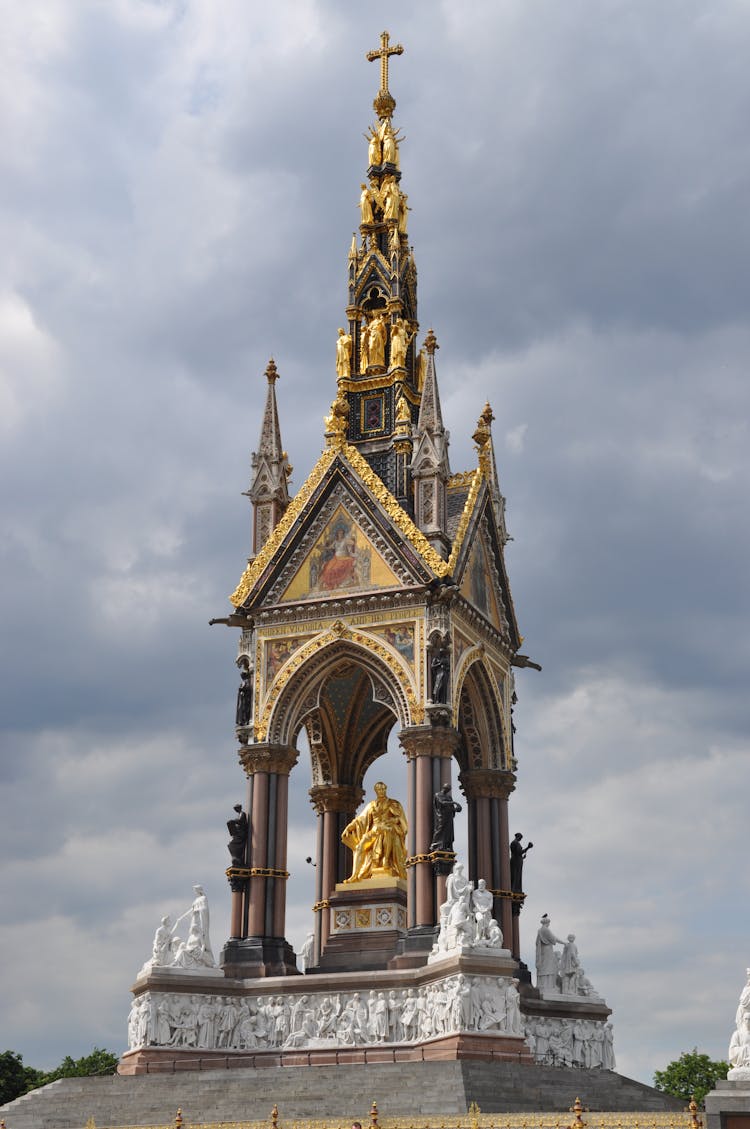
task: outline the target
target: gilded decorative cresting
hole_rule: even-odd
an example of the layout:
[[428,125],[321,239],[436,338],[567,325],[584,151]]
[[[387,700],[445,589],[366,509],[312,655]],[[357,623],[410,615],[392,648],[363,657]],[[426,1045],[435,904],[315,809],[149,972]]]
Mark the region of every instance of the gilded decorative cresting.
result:
[[452,548],[451,554],[446,566],[448,575],[454,572],[470,520],[473,514],[481,485],[484,477],[481,468],[471,472],[471,484],[464,508],[458,526]]

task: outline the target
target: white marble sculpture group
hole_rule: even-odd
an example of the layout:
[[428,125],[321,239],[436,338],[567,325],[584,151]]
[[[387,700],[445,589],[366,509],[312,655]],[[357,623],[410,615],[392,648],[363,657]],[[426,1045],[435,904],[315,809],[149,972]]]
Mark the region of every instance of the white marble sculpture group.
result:
[[[543,995],[554,994],[569,996],[582,996],[596,999],[600,998],[584,971],[579,958],[575,934],[569,933],[566,941],[557,938],[550,928],[550,917],[546,914],[542,917],[536,940],[536,964],[537,980],[536,985]],[[555,945],[563,945],[562,953],[558,954],[555,950]]]
[[476,948],[498,950],[503,950],[503,936],[497,921],[492,917],[493,895],[487,887],[485,879],[479,879],[476,887],[466,878],[462,862],[456,862],[446,882],[446,900],[440,907],[440,931],[429,958],[431,963],[449,954]]
[[730,1066],[727,1078],[741,1081],[750,1081],[750,968],[746,970],[747,980],[741,994],[735,1017],[735,1030],[732,1035],[727,1056]]
[[[463,1031],[524,1037],[538,1063],[589,1068],[615,1069],[612,1025],[602,1020],[521,1016],[519,990],[511,977],[454,973],[413,988],[328,993],[324,990],[245,997],[182,990],[167,992],[144,991],[134,999],[128,1019],[129,1050],[149,1047],[233,1051],[331,1048],[420,1042]],[[507,955],[500,927],[492,915],[493,895],[482,878],[474,888],[458,861],[446,882],[446,900],[440,907],[440,932],[428,962],[434,963],[452,955],[482,952]],[[165,915],[155,933],[151,958],[142,966],[139,977],[168,968],[178,975],[220,975],[210,946],[208,902],[201,886],[195,885],[192,906],[173,923]],[[545,993],[598,999],[581,966],[573,934],[564,943],[554,936],[546,914],[537,935],[537,986]],[[750,970],[741,999],[729,1056],[734,1068],[729,1077],[750,1077]],[[305,967],[312,961],[313,939],[310,933],[301,954]],[[186,939],[176,934],[180,923],[190,918]],[[563,944],[560,957],[553,946]]]
[[254,998],[202,994],[145,992],[134,1000],[128,1020],[129,1049],[152,1046],[190,1049],[265,1050],[344,1047],[421,1041],[461,1031],[500,1032],[517,1036],[523,1035],[519,994],[513,981],[505,977],[466,976],[459,973],[416,988],[329,994],[298,993]]
[[588,1019],[525,1017],[526,1040],[539,1064],[595,1069],[599,1068],[615,1070],[615,1062],[612,1023]]
[[[158,967],[178,968],[185,971],[204,972],[208,968],[215,968],[216,964],[211,948],[209,934],[209,911],[207,898],[201,885],[194,885],[194,898],[190,908],[172,923],[169,915],[163,916],[154,936],[151,958],[141,968],[139,975],[144,975]],[[190,922],[186,939],[182,940],[177,933],[178,926],[189,916]]]

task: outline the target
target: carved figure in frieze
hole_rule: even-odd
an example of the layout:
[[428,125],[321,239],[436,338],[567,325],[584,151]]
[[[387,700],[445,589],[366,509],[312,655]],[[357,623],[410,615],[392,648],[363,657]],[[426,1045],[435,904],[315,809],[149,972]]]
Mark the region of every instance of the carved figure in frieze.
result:
[[394,990],[390,990],[388,994],[388,1029],[390,1042],[401,1042],[403,1037],[403,1030],[402,1026],[401,1015],[403,1008],[403,1001],[399,994]]
[[127,1025],[128,1037],[128,1045],[131,1050],[138,1046],[138,1022],[140,1011],[140,999],[136,998],[132,1002],[128,1017]]
[[238,1012],[233,1000],[231,997],[227,997],[220,1009],[217,1020],[217,1046],[221,1048],[227,1048],[230,1046],[235,1026],[238,1020]]
[[401,1016],[401,1020],[405,1041],[414,1041],[417,1037],[419,1017],[419,1001],[415,994],[413,989],[409,988],[407,992]]
[[216,1004],[213,998],[203,996],[197,1010],[198,1040],[198,1045],[203,1048],[213,1048],[215,1044],[216,1033],[215,1028],[217,1009]]
[[235,804],[233,810],[237,815],[226,822],[230,837],[228,848],[231,858],[231,867],[242,867],[246,865],[246,848],[248,837],[248,820],[247,815],[243,810],[241,804]]
[[605,1069],[612,1070],[616,1070],[616,1064],[613,1041],[613,1028],[611,1023],[607,1022],[604,1027],[603,1052],[602,1064]]
[[[501,988],[493,982],[485,982],[480,999],[480,1007],[476,1027],[481,1031],[507,1028],[507,1000],[504,986]],[[502,986],[502,980],[498,983]]]
[[[520,1005],[520,995],[515,985],[512,983],[506,986],[506,1001],[507,1029],[510,1034],[520,1034],[522,1029],[522,1023]],[[501,980],[498,980],[498,985],[501,985]]]
[[331,1039],[335,1038],[338,1011],[330,997],[326,996],[320,1003],[317,1016],[318,1026],[319,1037]]
[[171,1033],[171,1011],[168,997],[162,995],[159,999],[157,1005],[157,1043],[161,1046],[165,1046],[169,1044]]
[[440,790],[433,796],[433,832],[430,850],[452,851],[454,840],[454,815],[462,811],[462,806],[453,800],[450,783],[445,783]]

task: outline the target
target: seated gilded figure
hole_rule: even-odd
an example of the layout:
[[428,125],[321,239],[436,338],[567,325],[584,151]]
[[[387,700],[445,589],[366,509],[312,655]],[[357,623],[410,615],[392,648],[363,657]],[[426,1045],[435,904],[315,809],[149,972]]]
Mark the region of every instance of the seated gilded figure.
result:
[[378,781],[374,786],[376,796],[345,828],[341,837],[343,843],[353,851],[352,875],[345,882],[354,883],[373,877],[406,877],[406,856],[405,841],[407,826],[406,816],[400,802],[387,796],[386,785]]

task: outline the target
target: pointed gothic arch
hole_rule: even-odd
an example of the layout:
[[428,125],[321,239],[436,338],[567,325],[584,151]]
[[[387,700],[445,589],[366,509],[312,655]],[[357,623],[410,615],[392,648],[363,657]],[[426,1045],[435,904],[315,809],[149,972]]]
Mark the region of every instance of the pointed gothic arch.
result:
[[496,681],[480,647],[476,648],[465,656],[457,673],[455,695],[457,728],[461,736],[459,761],[462,772],[480,769],[505,769],[509,767],[509,758],[503,707]]

